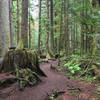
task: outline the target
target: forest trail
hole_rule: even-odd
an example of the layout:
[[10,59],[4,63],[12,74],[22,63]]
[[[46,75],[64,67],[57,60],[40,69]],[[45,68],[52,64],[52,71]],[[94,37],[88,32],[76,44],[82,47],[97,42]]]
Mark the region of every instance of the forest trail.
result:
[[[14,93],[6,98],[0,98],[0,100],[49,100],[47,99],[48,95],[49,94],[51,93],[53,89],[57,89],[57,91],[63,91],[68,92],[69,89],[81,89],[81,93],[86,93],[86,94],[88,93],[92,95],[93,96],[95,89],[93,85],[94,84],[89,84],[81,82],[75,79],[68,79],[66,76],[62,75],[55,70],[52,70],[50,67],[52,63],[52,66],[57,66],[58,64],[58,62],[57,61],[53,61],[49,60],[49,63],[41,63],[40,68],[41,66],[41,68],[45,73],[47,76],[48,77],[43,77],[41,78],[42,82],[37,85],[33,87],[28,88],[30,87],[25,88],[23,92],[19,91],[14,92]],[[64,100],[86,100],[84,99],[78,99],[78,97],[76,96],[71,95],[67,95],[67,99]],[[89,93],[90,92],[92,93]]]

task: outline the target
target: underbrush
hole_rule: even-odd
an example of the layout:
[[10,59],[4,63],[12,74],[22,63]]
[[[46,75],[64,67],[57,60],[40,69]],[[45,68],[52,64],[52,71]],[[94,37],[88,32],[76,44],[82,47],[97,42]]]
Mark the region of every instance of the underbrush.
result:
[[95,59],[96,58],[98,57],[91,58],[91,56],[87,55],[82,56],[78,55],[72,55],[68,57],[61,57],[60,60],[60,66],[58,66],[58,70],[67,75],[68,77],[73,78],[77,78],[84,81],[93,81],[91,82],[99,81],[100,79],[100,63],[97,62],[100,62]]

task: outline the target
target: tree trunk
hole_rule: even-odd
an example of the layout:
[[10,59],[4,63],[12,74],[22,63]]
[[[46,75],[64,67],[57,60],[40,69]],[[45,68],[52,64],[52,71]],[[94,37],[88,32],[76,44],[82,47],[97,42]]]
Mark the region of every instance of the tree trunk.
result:
[[53,27],[53,0],[50,0],[50,27],[51,25],[50,30],[50,47],[53,54],[54,51],[54,40]]
[[41,0],[39,0],[39,29],[38,42],[38,52],[40,55],[40,49],[41,37]]
[[[68,26],[68,9],[69,3],[68,5],[66,1],[67,0],[64,0],[64,28],[65,40],[64,38],[65,42],[64,40],[65,44],[64,42],[65,47],[66,55],[68,55],[69,51],[68,47],[69,49],[69,39]],[[67,8],[66,6],[67,5]]]
[[[84,49],[85,46],[84,40],[85,36],[84,33],[85,27],[83,21],[81,24],[81,48],[80,53],[83,54],[84,52],[85,47]],[[81,14],[81,16],[85,17],[84,14],[84,8]],[[85,3],[84,0],[82,0],[82,3],[83,9],[85,5],[83,4]]]
[[19,0],[17,0],[17,45],[20,39],[20,11],[19,4]]
[[[47,28],[46,26],[47,30],[47,34],[46,45],[47,52],[49,53],[49,30],[50,32],[49,28],[49,24],[48,22],[47,24]],[[47,5],[46,3],[47,11],[47,19],[49,23],[49,1],[50,0],[47,0]]]
[[63,5],[63,0],[62,1],[60,14],[60,30],[59,43],[59,50],[58,51],[60,55],[61,45],[62,45],[61,40],[61,35],[63,31],[63,14],[62,16],[63,12],[63,7],[64,3]]
[[13,47],[14,45],[14,30],[13,17],[12,6],[12,2],[14,1],[10,0],[9,1],[9,16],[10,28],[10,47]]
[[28,48],[28,0],[22,0],[22,20],[21,33],[21,37],[23,41],[24,47],[27,48]]
[[8,41],[9,27],[9,1],[7,0],[0,0],[0,56],[4,55],[8,48]]
[[31,14],[30,11],[31,13],[31,8],[29,8],[29,50],[31,47]]

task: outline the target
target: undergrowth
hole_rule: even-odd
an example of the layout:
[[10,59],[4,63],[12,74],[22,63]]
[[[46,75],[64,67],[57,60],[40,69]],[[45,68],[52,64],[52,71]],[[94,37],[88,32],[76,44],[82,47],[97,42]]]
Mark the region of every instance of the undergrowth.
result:
[[[95,58],[91,59],[91,56],[87,55],[82,56],[78,55],[72,55],[68,57],[64,57],[66,56],[60,58],[60,62],[61,62],[59,67],[58,65],[58,70],[60,70],[60,71],[68,76],[68,77],[73,78],[77,78],[83,81],[92,81],[92,82],[96,80],[100,80],[100,71],[99,73],[100,69],[98,66],[100,65],[100,64],[96,62],[95,64],[94,60],[95,62]],[[62,71],[63,69],[63,72]]]

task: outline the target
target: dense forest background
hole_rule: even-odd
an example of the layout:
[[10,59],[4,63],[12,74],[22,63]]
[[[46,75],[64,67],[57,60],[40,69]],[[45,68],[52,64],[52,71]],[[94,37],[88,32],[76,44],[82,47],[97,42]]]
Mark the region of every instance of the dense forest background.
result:
[[[48,52],[50,56],[52,56],[57,53],[59,53],[62,51],[64,51],[66,55],[79,54],[88,54],[95,55],[98,51],[100,48],[100,36],[99,32],[100,22],[99,18],[100,16],[99,0],[77,0],[79,1],[71,0],[58,0],[60,1],[54,0],[44,0],[36,1],[28,0],[27,2],[23,0],[9,0],[5,2],[1,1],[2,7],[1,5],[2,8],[3,4],[7,6],[2,10],[1,8],[1,15],[2,22],[4,25],[3,27],[5,28],[7,32],[4,32],[3,36],[4,35],[6,34],[5,39],[7,41],[9,40],[8,44],[5,42],[6,45],[11,46],[17,46],[19,40],[23,39],[25,43],[24,42],[25,47],[34,49],[38,49],[39,53],[42,51]],[[1,41],[3,40],[2,35],[1,37]],[[3,14],[7,13],[6,16]],[[4,31],[1,31],[1,35],[2,33]],[[40,16],[38,18],[37,14],[38,15]],[[1,48],[3,43],[2,44],[1,42]]]

